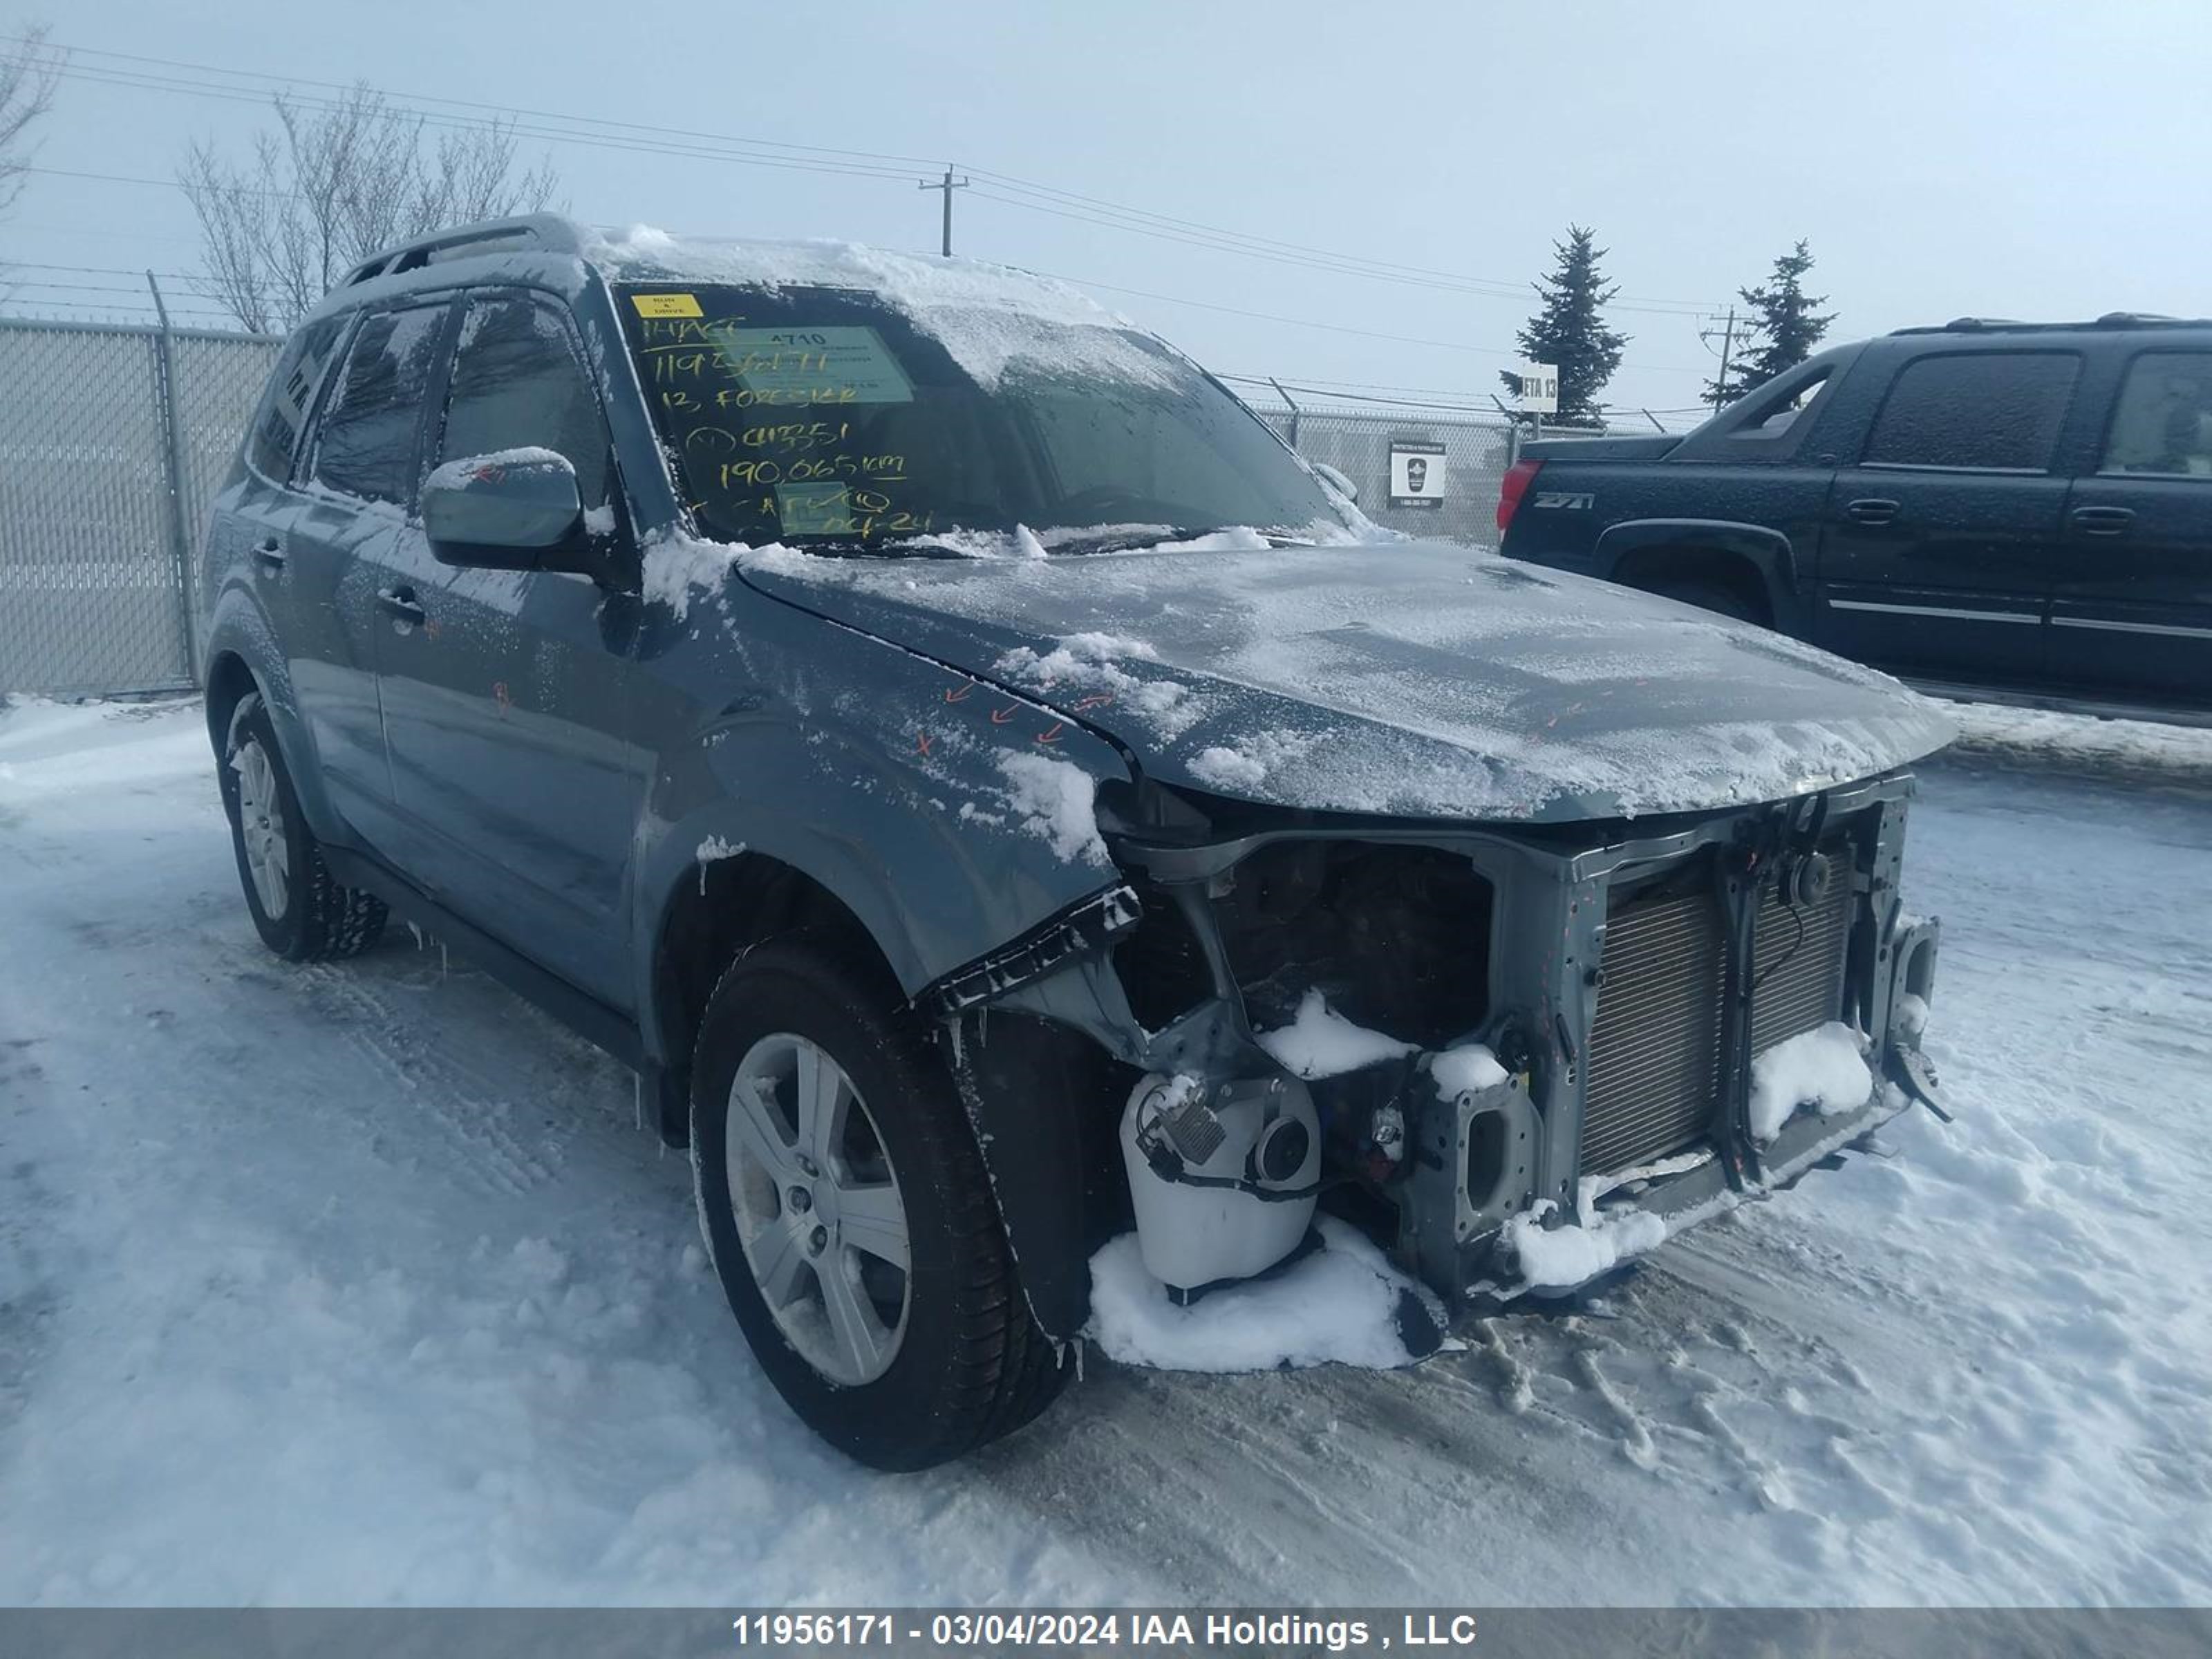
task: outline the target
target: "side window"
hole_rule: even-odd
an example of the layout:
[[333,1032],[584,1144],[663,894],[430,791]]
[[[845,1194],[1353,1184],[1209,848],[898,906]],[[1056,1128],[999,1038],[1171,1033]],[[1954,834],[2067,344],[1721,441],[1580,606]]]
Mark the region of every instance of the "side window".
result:
[[416,434],[447,307],[440,304],[372,314],[360,325],[334,393],[326,402],[316,438],[313,477],[329,489],[372,500],[410,505],[415,493]]
[[2078,374],[2081,359],[2070,352],[1991,352],[1926,356],[1909,363],[1891,387],[1865,447],[1864,465],[2040,472],[2048,468]]
[[1739,423],[1726,435],[1735,441],[1773,440],[1794,431],[1833,379],[1832,367],[1790,390],[1778,388],[1769,397],[1761,390],[1750,393],[1750,399],[1766,398],[1764,403],[1752,404],[1748,399],[1739,417]]
[[576,470],[580,499],[588,509],[606,502],[610,465],[610,437],[598,403],[562,317],[549,306],[519,296],[496,295],[473,300],[462,323],[438,455],[440,462],[524,447],[542,447],[566,456]]
[[249,465],[265,478],[281,483],[289,478],[301,432],[307,420],[316,388],[343,334],[346,316],[335,316],[317,321],[299,331],[286,347],[272,375],[246,448]]
[[2100,468],[2102,472],[2172,476],[2212,477],[2212,353],[2148,353],[2134,360],[2118,398]]

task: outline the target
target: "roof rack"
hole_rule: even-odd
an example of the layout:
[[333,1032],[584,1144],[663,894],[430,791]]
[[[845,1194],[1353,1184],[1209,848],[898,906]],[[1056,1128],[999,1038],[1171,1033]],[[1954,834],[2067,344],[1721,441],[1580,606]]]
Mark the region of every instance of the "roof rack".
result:
[[2001,318],[1962,317],[1942,325],[1917,325],[1892,331],[1893,336],[1914,336],[1948,333],[2079,331],[2087,330],[2157,327],[2212,327],[2212,319],[2180,318],[2160,313],[2116,311],[2102,315],[2093,321],[2035,323]]
[[353,269],[336,287],[348,287],[381,276],[410,270],[447,259],[526,249],[553,252],[580,253],[584,244],[580,228],[556,214],[535,214],[483,222],[430,234],[376,253]]

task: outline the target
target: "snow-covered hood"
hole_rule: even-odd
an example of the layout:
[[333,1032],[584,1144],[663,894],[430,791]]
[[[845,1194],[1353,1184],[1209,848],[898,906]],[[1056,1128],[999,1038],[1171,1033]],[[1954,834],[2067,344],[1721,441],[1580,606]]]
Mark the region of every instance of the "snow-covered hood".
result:
[[1158,781],[1262,803],[1305,808],[1486,820],[1558,821],[1716,808],[1798,794],[1909,763],[1949,742],[1954,729],[1936,707],[1888,678],[1783,636],[1627,590],[1445,544],[1400,542],[1370,546],[1119,553],[1034,559],[828,559],[773,549],[739,556],[744,580],[795,605],[1014,689],[1112,736]]

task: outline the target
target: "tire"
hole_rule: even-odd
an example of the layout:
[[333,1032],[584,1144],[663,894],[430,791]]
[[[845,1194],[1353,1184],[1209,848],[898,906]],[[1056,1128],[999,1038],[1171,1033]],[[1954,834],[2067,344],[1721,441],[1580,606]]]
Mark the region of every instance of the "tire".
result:
[[255,927],[266,945],[279,957],[296,962],[343,958],[360,954],[379,941],[387,921],[384,902],[364,890],[343,886],[334,878],[301,812],[271,723],[258,693],[247,693],[233,709],[218,776],[241,884]]
[[[1019,1427],[1044,1409],[1066,1380],[1060,1354],[1031,1318],[975,1139],[945,1067],[883,977],[858,971],[828,935],[790,935],[744,954],[720,980],[703,1014],[692,1068],[691,1155],[702,1229],[729,1304],[763,1370],[793,1411],[820,1437],[862,1464],[892,1472],[923,1469],[960,1456]],[[831,1111],[801,1114],[802,1079]]]
[[1646,584],[1645,591],[1740,621],[1759,626],[1769,626],[1767,619],[1739,591],[1722,582],[1701,580],[1662,580]]

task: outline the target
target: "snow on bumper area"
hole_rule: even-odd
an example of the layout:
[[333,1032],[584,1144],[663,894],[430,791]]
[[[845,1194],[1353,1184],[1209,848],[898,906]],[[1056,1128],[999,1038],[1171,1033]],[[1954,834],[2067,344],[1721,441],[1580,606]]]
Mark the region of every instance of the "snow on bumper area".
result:
[[1911,1114],[1882,1132],[1894,1158],[1861,1158],[1662,1247],[1609,1298],[1613,1318],[1511,1315],[1475,1326],[1467,1348],[1402,1370],[1322,1368],[1219,1376],[1122,1369],[1098,1360],[1042,1423],[964,1465],[901,1479],[862,1474],[803,1432],[757,1373],[699,1255],[684,1163],[634,1127],[630,1075],[404,931],[356,963],[298,969],[265,955],[243,910],[198,710],[31,706],[0,716],[0,1602],[2200,1602],[2212,1596],[2212,735],[2191,766],[2108,775],[2008,754],[1929,765],[1907,856],[1910,901],[1947,923],[1928,1038],[1960,1121]]

